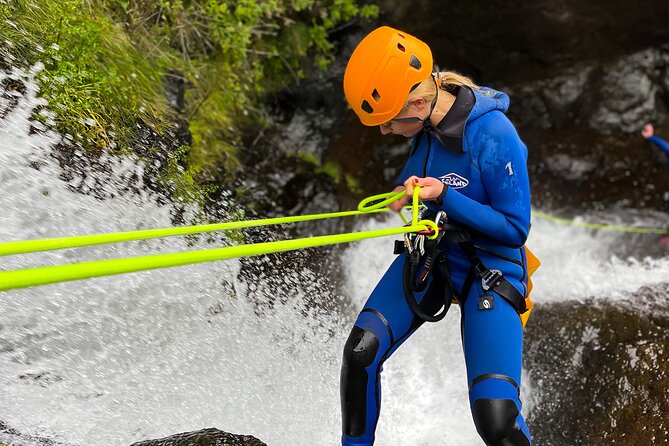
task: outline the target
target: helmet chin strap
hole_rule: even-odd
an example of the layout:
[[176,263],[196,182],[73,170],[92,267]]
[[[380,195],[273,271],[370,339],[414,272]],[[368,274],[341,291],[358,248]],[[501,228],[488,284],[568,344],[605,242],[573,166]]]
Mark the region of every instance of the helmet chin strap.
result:
[[422,121],[423,123],[423,131],[429,132],[435,128],[431,121],[431,116],[434,109],[436,105],[439,93],[440,87],[435,76],[432,76],[435,86],[435,95],[431,103],[429,113],[426,118]]

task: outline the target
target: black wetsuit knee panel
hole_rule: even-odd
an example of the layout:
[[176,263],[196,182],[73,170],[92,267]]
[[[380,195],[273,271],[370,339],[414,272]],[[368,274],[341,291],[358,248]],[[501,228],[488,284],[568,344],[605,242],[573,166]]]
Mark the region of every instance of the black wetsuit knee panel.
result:
[[473,417],[477,430],[487,446],[530,446],[530,442],[518,425],[516,420],[519,414],[519,411],[514,401],[509,399],[496,399],[482,398],[475,401],[472,410]]
[[354,326],[345,345],[343,363],[351,367],[358,368],[365,368],[372,364],[380,347],[380,340],[373,332]]
[[380,343],[379,339],[373,332],[354,326],[347,341],[344,349],[340,388],[341,394],[343,426],[344,433],[353,437],[363,435],[365,431],[367,406],[366,408],[368,382],[370,378],[366,368],[373,364],[379,351]]

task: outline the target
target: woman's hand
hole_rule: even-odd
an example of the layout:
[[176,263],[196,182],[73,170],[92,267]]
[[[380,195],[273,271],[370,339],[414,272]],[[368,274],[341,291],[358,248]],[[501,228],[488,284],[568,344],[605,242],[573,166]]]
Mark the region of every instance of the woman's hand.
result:
[[[396,212],[400,212],[401,210],[406,204],[409,198],[409,195],[405,195],[400,199],[396,201],[389,203],[388,206],[390,209]],[[393,189],[394,194],[395,193],[405,190],[405,186],[398,186]]]
[[641,132],[641,134],[646,140],[654,135],[654,130],[653,125],[649,123],[644,126]]
[[406,189],[407,197],[413,196],[413,191],[416,186],[420,186],[419,197],[420,201],[436,201],[442,194],[446,185],[436,178],[430,177],[420,178],[416,176],[412,176],[403,183]]

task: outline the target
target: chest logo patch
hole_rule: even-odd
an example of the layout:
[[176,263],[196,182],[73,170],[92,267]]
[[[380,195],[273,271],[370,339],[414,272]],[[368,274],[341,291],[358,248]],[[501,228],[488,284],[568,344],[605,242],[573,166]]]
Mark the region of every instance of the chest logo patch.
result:
[[467,179],[455,173],[449,173],[449,174],[439,177],[440,181],[454,189],[460,189],[465,187],[470,183]]

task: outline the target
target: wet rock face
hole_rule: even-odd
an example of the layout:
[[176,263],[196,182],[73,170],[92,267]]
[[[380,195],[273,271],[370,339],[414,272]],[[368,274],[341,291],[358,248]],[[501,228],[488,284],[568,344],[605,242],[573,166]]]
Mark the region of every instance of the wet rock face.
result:
[[664,167],[666,163],[659,150],[642,139],[639,132],[645,122],[655,122],[658,135],[669,135],[669,94],[664,81],[669,74],[669,46],[650,48],[603,63],[596,61],[580,63],[557,76],[508,89],[515,102],[508,115],[516,124],[529,149],[529,164],[535,204],[541,207],[566,207],[574,209],[615,203],[630,207],[663,209],[663,192],[669,190],[669,174]]
[[150,440],[133,443],[131,446],[265,446],[267,445],[253,436],[237,435],[228,433],[215,428],[209,428],[196,431],[177,434],[157,440]]
[[636,132],[649,119],[661,119],[666,116],[667,108],[664,99],[668,92],[663,83],[669,68],[669,45],[656,48],[649,48],[627,55],[623,55],[606,62],[602,61],[581,62],[561,72],[538,81],[515,84],[510,93],[519,97],[510,113],[517,125],[559,130],[576,126],[592,129],[604,134],[619,131],[630,133]]
[[666,397],[669,391],[669,310],[666,306],[669,284],[658,287],[641,289],[628,303],[565,302],[537,307],[527,328],[525,350],[525,367],[529,375],[532,402],[528,421],[536,444],[559,446],[587,445],[591,446],[616,444],[633,446],[669,444],[669,402]]

